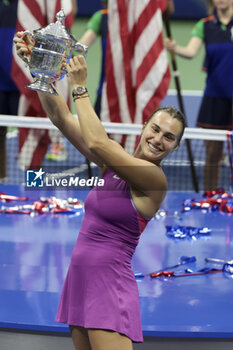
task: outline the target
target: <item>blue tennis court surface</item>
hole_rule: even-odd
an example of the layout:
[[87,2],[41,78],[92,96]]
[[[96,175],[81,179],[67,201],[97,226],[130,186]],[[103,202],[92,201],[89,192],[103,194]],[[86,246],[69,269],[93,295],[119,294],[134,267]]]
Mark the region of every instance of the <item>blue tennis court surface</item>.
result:
[[[78,234],[83,216],[83,211],[77,214],[70,215],[64,214],[46,214],[33,216],[20,214],[0,214],[0,327],[5,328],[67,333],[68,329],[67,325],[54,323],[59,298],[74,244]],[[199,338],[207,337],[214,338],[233,338],[233,275],[221,272],[198,276],[155,278],[146,277],[137,280],[139,291],[143,330],[144,336],[188,337]],[[187,267],[196,270],[206,267],[222,267],[218,265],[211,265],[205,262],[205,258],[209,257],[229,260],[233,258],[233,224],[232,215],[215,211],[211,213],[204,213],[199,210],[192,210],[187,213],[180,213],[183,201],[189,197],[200,198],[201,194],[180,192],[169,192],[163,205],[166,215],[157,219],[152,219],[142,236],[140,243],[133,258],[133,272],[146,274],[155,271],[177,264],[183,255],[196,257],[196,262],[189,265],[177,268],[175,272],[182,272]],[[86,191],[67,192],[63,191],[51,192],[25,191],[24,187],[15,185],[0,185],[0,191],[13,195],[26,196],[33,202],[41,196],[55,196],[61,198],[76,197],[83,201],[87,195]],[[197,239],[184,239],[175,241],[167,237],[165,225],[176,225],[202,227],[206,226],[212,230],[210,236]]]

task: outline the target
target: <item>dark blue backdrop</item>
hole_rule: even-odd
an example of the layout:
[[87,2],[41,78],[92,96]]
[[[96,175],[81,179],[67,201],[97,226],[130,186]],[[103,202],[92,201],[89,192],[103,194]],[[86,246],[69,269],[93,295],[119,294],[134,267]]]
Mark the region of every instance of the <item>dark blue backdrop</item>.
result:
[[[206,6],[205,7],[206,0],[174,0],[175,8],[175,12],[173,16],[173,18],[182,19],[194,19],[204,17],[207,15]],[[90,16],[96,11],[101,8],[101,0],[77,0],[79,9],[79,16]]]

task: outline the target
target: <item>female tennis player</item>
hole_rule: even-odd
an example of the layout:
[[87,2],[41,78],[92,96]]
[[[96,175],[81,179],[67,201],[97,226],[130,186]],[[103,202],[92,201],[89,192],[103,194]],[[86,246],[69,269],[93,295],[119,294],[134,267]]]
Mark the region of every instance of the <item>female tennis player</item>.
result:
[[[166,194],[168,186],[166,178],[160,166],[161,161],[170,153],[177,148],[184,131],[185,123],[183,115],[173,107],[165,107],[155,111],[143,127],[140,142],[134,154],[130,155],[116,142],[109,138],[92,106],[86,89],[87,67],[83,56],[75,56],[67,66],[68,78],[73,91],[73,96],[78,116],[78,119],[73,116],[62,97],[39,93],[42,104],[48,116],[74,146],[87,158],[102,167],[104,186],[100,188],[95,188],[90,191],[85,202],[85,214],[72,255],[69,268],[61,296],[56,319],[58,322],[67,323],[70,327],[74,345],[77,350],[132,350],[132,342],[143,342],[137,284],[131,266],[131,260],[141,234],[149,221],[155,214],[160,207]],[[29,52],[18,33],[15,38],[17,53],[21,57]]]
[[[205,128],[229,130],[233,130],[232,102],[233,90],[233,73],[232,66],[233,44],[233,0],[208,0],[211,10],[211,15],[201,19],[197,22],[192,31],[190,40],[186,46],[181,46],[177,44],[175,40],[165,39],[165,47],[169,50],[186,59],[191,59],[197,56],[202,46],[205,46],[206,55],[203,67],[207,74],[206,85],[203,96],[198,115],[197,126]],[[210,140],[206,140],[205,145],[206,157],[204,169],[204,183],[205,191],[212,191],[218,189],[221,176],[221,163],[223,158],[224,144],[222,141]]]

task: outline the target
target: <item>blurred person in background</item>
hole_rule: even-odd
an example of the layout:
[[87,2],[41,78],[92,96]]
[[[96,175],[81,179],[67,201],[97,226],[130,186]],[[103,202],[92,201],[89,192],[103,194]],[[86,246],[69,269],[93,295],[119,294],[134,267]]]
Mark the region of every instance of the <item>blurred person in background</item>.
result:
[[[18,0],[5,0],[0,2],[0,48],[1,52],[0,63],[0,114],[7,115],[17,115],[19,96],[19,91],[17,87],[11,77],[12,51],[12,42],[15,31],[17,15],[17,4]],[[7,163],[6,140],[7,127],[0,126],[0,183],[6,182],[7,172]]]
[[101,105],[101,100],[103,84],[105,77],[105,69],[106,49],[107,45],[108,23],[108,0],[102,0],[102,5],[103,9],[98,11],[94,13],[90,19],[87,24],[87,28],[83,36],[81,37],[80,42],[89,47],[95,42],[98,36],[100,36],[101,40],[102,55],[101,70],[99,85],[97,90],[97,94],[94,109],[100,119]]
[[[64,139],[61,134],[58,130],[50,130],[49,135],[52,142],[49,146],[49,148],[46,155],[46,159],[50,160],[51,161],[65,161],[68,157],[64,142]],[[72,14],[74,18],[77,14],[78,10],[78,5],[77,0],[72,0]]]
[[[210,16],[202,19],[197,22],[192,32],[192,36],[187,46],[181,46],[177,44],[175,40],[165,39],[165,47],[169,50],[184,58],[190,59],[196,56],[199,52],[202,45],[205,44],[206,55],[204,63],[204,69],[207,73],[206,85],[197,121],[197,126],[205,128],[220,129],[228,129],[232,130],[233,126],[232,101],[233,89],[233,71],[232,67],[233,47],[233,0],[209,0],[208,7],[211,12]],[[219,187],[220,171],[220,166],[223,155],[223,142],[219,141],[205,141],[206,157],[204,172],[204,182],[205,190],[215,190]]]

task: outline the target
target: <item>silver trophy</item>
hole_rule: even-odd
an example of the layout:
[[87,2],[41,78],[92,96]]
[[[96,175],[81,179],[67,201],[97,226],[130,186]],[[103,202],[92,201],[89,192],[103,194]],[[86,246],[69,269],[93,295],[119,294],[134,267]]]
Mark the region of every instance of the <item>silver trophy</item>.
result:
[[63,23],[65,16],[63,9],[61,9],[56,15],[57,21],[50,24],[44,28],[37,29],[32,32],[26,30],[23,34],[23,37],[29,35],[34,41],[34,46],[32,50],[30,60],[28,58],[28,64],[31,75],[35,77],[34,81],[25,87],[30,89],[55,95],[58,95],[52,84],[55,81],[63,78],[66,72],[64,63],[67,63],[71,57],[74,50],[80,54],[86,56],[88,47],[76,41],[74,37],[70,33]]

